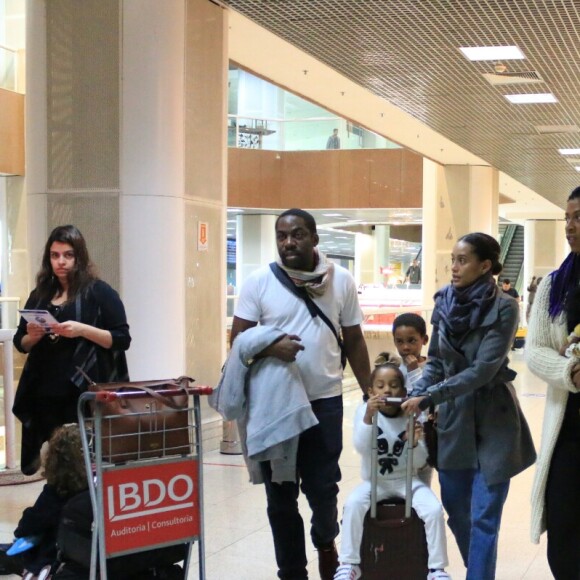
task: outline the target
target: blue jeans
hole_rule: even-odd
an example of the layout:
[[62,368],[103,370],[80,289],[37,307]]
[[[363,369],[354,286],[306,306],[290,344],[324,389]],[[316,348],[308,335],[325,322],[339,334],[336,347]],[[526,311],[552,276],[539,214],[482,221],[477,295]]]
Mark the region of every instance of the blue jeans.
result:
[[311,405],[319,424],[300,434],[297,460],[298,482],[286,482],[279,484],[271,482],[271,471],[269,462],[261,462],[261,470],[264,477],[268,504],[267,512],[273,536],[277,564],[279,569],[278,577],[285,580],[296,580],[308,578],[306,567],[307,563],[303,520],[298,510],[297,500],[300,489],[307,499],[312,512],[311,525],[311,536],[314,546],[318,548],[330,546],[338,534],[338,510],[337,506],[338,482],[342,478],[338,463],[342,449],[342,429],[343,409],[342,396],[313,401]]
[[448,524],[454,535],[467,570],[466,580],[493,580],[495,576],[498,538],[503,507],[509,490],[509,481],[488,486],[481,470],[439,470],[442,503],[448,515]]

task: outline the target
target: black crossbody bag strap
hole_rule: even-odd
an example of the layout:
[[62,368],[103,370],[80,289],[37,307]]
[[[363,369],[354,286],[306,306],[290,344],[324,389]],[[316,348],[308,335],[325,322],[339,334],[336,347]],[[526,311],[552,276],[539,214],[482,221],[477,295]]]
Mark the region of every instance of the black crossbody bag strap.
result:
[[336,339],[340,348],[341,356],[341,363],[343,370],[346,366],[346,355],[343,342],[335,327],[329,319],[315,302],[311,298],[308,294],[305,288],[297,286],[292,281],[288,275],[275,261],[269,264],[271,270],[280,283],[296,296],[304,301],[310,314],[314,318],[318,315],[324,323],[329,327]]

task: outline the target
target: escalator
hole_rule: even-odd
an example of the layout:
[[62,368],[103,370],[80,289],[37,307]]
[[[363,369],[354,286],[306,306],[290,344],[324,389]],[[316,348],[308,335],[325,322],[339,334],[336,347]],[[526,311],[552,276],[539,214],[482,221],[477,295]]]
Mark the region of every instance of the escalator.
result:
[[500,282],[506,278],[510,279],[512,286],[522,296],[523,286],[524,239],[524,230],[523,226],[512,224],[500,224],[499,228],[501,252],[500,257],[500,261],[503,265],[503,269],[499,277]]

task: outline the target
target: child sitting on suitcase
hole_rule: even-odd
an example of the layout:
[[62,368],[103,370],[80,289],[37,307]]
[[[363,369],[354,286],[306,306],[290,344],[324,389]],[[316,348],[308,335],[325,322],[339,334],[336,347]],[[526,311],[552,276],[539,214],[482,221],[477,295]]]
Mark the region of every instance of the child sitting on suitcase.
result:
[[[368,393],[369,399],[358,408],[355,415],[353,440],[355,448],[362,456],[361,474],[364,481],[349,496],[344,507],[341,538],[340,563],[334,580],[356,580],[361,577],[360,554],[364,519],[371,502],[371,473],[377,466],[371,465],[372,423],[374,415],[378,413],[378,481],[377,501],[393,497],[404,498],[406,489],[406,428],[408,420],[399,407],[384,405],[384,397],[403,397],[407,395],[404,386],[405,378],[396,364],[388,362],[375,367],[371,377],[371,386]],[[451,577],[444,570],[448,563],[443,507],[429,487],[418,478],[414,468],[412,506],[424,523],[429,555],[427,580],[447,580]],[[418,439],[414,453],[414,464],[422,467],[428,455],[421,439],[422,430],[419,425],[415,430],[415,435]],[[384,577],[388,577],[387,569]]]

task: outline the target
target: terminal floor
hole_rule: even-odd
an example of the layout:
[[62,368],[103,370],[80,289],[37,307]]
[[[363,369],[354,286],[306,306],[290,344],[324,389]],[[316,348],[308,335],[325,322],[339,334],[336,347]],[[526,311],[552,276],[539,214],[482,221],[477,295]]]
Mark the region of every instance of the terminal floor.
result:
[[[204,456],[206,568],[206,579],[211,580],[276,580],[276,570],[273,546],[266,514],[264,487],[250,485],[241,457],[222,455],[212,451]],[[545,535],[538,546],[529,541],[529,499],[533,473],[532,468],[513,479],[504,514],[499,545],[497,580],[548,580],[551,576],[546,559]],[[521,404],[531,426],[535,441],[539,443],[545,391],[544,385],[526,369],[521,350],[512,353],[513,366],[519,373],[515,382]],[[0,487],[0,542],[9,542],[23,508],[32,504],[43,486],[42,482]],[[359,392],[354,390],[345,394],[345,448],[340,461],[343,475],[340,497],[341,506],[347,495],[359,482],[359,459],[352,446],[352,417],[360,399]],[[448,531],[449,572],[454,580],[465,578],[465,571],[452,535]],[[308,545],[309,574],[312,579],[318,578],[316,552]],[[198,579],[197,545],[194,545],[192,562],[188,579]],[[302,496],[300,502],[305,521],[309,521],[309,510]],[[434,476],[433,489],[439,494],[437,479]]]

